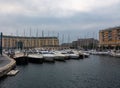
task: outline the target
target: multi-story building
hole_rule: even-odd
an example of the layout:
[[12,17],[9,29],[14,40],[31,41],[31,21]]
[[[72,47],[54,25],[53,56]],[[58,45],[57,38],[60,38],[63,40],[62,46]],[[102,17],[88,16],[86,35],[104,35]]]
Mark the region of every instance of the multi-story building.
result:
[[73,43],[64,43],[63,42],[62,47],[66,47],[79,49],[83,48],[86,49],[90,49],[97,48],[98,44],[98,40],[97,40],[93,38],[82,38],[84,39],[79,39],[76,41],[71,42]]
[[86,38],[82,39],[78,39],[77,41],[73,41],[72,43],[73,47],[79,48],[83,48],[90,49],[97,47],[98,43],[98,40],[97,40],[93,38]]
[[2,46],[4,49],[13,48],[21,48],[19,49],[28,48],[33,48],[48,47],[58,47],[59,45],[59,39],[56,37],[29,37],[15,36],[9,36],[3,35],[2,42]]
[[72,44],[73,43],[62,43],[61,45],[61,49],[67,49],[71,48]]
[[120,46],[120,27],[113,27],[115,28],[110,28],[102,30],[99,31],[99,44],[102,48],[102,46],[109,47],[107,46],[111,47]]

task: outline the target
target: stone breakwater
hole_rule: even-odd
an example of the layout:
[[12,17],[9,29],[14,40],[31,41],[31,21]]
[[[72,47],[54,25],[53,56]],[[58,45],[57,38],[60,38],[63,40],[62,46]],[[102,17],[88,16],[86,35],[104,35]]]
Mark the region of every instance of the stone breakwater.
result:
[[0,68],[0,77],[4,76],[5,75],[12,69],[16,66],[16,61],[13,59],[12,59],[6,55],[3,55],[4,58],[6,58],[6,60],[10,60],[10,62],[1,67]]

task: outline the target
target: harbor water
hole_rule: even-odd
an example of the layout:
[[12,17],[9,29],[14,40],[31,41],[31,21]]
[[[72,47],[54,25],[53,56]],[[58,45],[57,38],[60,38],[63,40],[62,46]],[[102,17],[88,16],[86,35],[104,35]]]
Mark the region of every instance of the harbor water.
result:
[[92,55],[88,58],[77,60],[68,60],[65,62],[46,63],[40,64],[34,64],[30,63],[27,65],[22,65],[15,67],[20,71],[16,76],[6,77],[0,79],[0,88],[120,88],[120,58],[118,58],[107,56],[99,56],[95,55],[95,56]]

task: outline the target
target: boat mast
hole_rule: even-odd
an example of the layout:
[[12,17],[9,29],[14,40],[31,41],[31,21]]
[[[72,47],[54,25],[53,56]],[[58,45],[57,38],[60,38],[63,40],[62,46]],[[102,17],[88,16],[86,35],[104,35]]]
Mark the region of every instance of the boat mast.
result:
[[32,42],[31,31],[31,26],[30,29],[30,42],[29,47],[32,48]]
[[68,33],[68,46],[70,49],[70,35]]
[[36,48],[38,48],[38,39],[37,41],[38,37],[38,29],[37,27],[36,36],[36,41],[35,39],[36,43],[35,46],[36,44]]

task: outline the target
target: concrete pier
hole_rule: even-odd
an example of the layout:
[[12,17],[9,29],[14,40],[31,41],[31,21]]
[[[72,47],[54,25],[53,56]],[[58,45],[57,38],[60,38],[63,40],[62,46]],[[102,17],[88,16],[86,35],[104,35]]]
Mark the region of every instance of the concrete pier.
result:
[[13,59],[12,59],[6,55],[4,53],[1,57],[0,55],[0,77],[4,76],[5,75],[16,66],[16,61]]
[[15,54],[12,58],[15,60],[17,65],[24,65],[28,64],[28,56],[25,54],[21,52],[17,52],[19,53],[15,53]]

